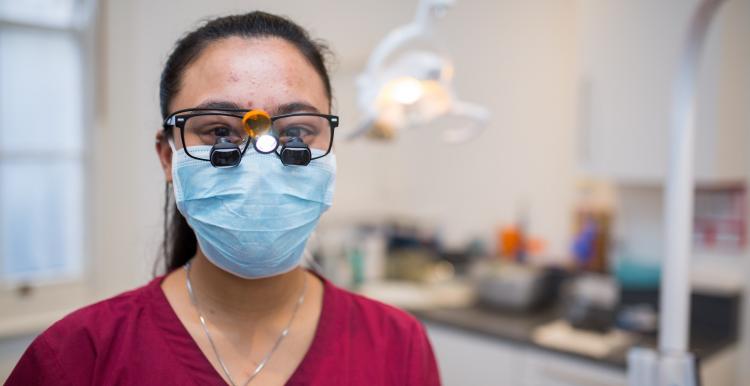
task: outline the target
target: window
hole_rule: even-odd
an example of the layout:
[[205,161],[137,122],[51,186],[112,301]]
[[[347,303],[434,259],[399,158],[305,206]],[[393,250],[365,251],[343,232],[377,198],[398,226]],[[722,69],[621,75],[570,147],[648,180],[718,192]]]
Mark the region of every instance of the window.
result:
[[0,282],[10,283],[27,282],[49,282],[74,279],[82,276],[86,252],[84,237],[86,208],[86,137],[90,124],[91,79],[86,75],[91,63],[90,25],[94,3],[89,0],[0,0]]

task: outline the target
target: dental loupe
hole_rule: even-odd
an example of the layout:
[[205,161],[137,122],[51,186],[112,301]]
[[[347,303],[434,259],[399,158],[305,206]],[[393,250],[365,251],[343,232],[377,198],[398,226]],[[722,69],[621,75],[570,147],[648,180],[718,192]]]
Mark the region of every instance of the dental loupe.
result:
[[209,157],[211,165],[217,168],[225,168],[236,167],[240,162],[242,158],[242,153],[238,145],[230,141],[227,136],[221,136],[217,138],[216,142],[212,147],[210,151],[210,157]]
[[292,137],[283,145],[280,154],[281,162],[285,165],[290,165],[305,166],[309,164],[312,158],[312,154],[307,144],[304,143],[300,137]]
[[363,135],[383,139],[393,139],[403,130],[428,126],[441,131],[441,137],[444,142],[453,143],[465,142],[477,136],[489,120],[489,112],[484,107],[458,100],[453,88],[453,65],[440,40],[436,38],[433,24],[436,18],[443,16],[454,1],[450,0],[420,0],[416,16],[412,22],[393,31],[378,45],[371,55],[365,70],[358,78],[358,104],[365,117],[348,139],[356,138]]

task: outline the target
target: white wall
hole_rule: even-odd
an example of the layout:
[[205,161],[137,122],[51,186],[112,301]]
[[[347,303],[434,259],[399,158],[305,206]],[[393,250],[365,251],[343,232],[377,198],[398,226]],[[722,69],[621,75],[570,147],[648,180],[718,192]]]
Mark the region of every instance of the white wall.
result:
[[[529,206],[531,231],[548,240],[554,254],[566,251],[573,185],[574,163],[573,121],[574,117],[574,10],[568,2],[466,2],[459,2],[441,25],[441,31],[455,58],[457,92],[464,99],[485,104],[492,113],[491,123],[482,136],[464,146],[452,147],[440,143],[426,131],[407,133],[395,144],[339,143],[341,175],[336,205],[328,217],[347,217],[363,212],[363,203],[372,213],[403,214],[434,221],[441,229],[448,242],[460,242],[476,234],[490,240],[500,224],[513,221],[520,204]],[[341,112],[348,121],[355,116],[351,74],[341,74],[336,78]]]

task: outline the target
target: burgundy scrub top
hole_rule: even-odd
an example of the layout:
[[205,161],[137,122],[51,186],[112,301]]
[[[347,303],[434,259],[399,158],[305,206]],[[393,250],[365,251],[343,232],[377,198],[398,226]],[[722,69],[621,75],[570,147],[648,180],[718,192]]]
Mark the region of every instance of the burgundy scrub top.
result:
[[[23,355],[8,379],[6,385],[226,385],[186,330],[169,304],[161,288],[162,276],[154,279],[147,285],[81,309],[57,322],[35,339]],[[440,384],[438,369],[430,343],[420,322],[404,311],[346,291],[323,279],[324,287],[322,310],[315,335],[308,351],[286,385],[368,385],[410,385],[431,386]]]

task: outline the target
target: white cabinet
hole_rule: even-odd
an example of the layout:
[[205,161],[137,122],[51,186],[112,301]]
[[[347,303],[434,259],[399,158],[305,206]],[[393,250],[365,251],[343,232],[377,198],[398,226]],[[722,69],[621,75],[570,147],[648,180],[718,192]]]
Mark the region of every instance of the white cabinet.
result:
[[544,351],[522,344],[515,344],[492,338],[483,338],[479,335],[467,333],[456,329],[427,323],[427,330],[437,358],[443,383],[447,386],[626,386],[625,371],[605,365]]
[[531,348],[524,349],[525,365],[522,370],[523,377],[525,386],[627,386],[627,380],[625,370],[617,369],[604,364],[597,365],[587,361],[575,359],[558,354],[554,354]]
[[[651,183],[662,181],[666,174],[668,158],[668,138],[672,83],[683,47],[690,18],[699,0],[578,0],[577,5],[579,56],[579,98],[578,102],[579,156],[583,170],[593,175],[606,177],[619,182]],[[698,109],[696,121],[696,173],[698,180],[710,182],[745,179],[750,143],[750,48],[745,39],[750,33],[750,0],[727,1],[720,9],[709,32],[704,51],[698,83]]]
[[[444,386],[627,386],[627,375],[625,369],[590,360],[586,360],[534,347],[528,344],[515,344],[509,341],[467,332],[454,328],[427,322],[426,326],[437,360]],[[729,346],[721,351],[699,361],[702,384],[714,386],[729,386],[739,384],[735,378],[738,362],[737,346]]]
[[445,386],[505,386],[518,385],[512,374],[514,368],[511,362],[518,359],[512,354],[518,348],[494,339],[482,339],[476,335],[465,333],[454,329],[428,324],[427,329],[439,366],[442,381]]

